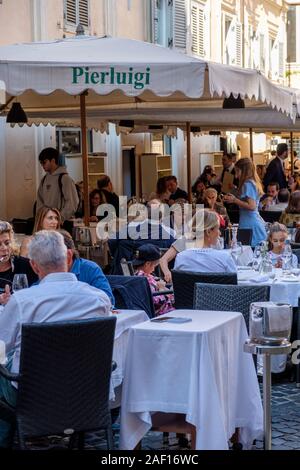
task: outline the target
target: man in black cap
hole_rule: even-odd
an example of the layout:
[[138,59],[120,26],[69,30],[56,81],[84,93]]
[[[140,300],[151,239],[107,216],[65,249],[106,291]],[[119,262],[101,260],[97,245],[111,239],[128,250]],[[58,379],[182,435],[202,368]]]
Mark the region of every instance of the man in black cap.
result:
[[278,183],[280,189],[287,187],[287,182],[284,170],[284,161],[288,156],[288,147],[286,143],[281,143],[277,145],[276,156],[269,164],[267,168],[263,181],[264,186],[266,193],[268,185],[272,182]]

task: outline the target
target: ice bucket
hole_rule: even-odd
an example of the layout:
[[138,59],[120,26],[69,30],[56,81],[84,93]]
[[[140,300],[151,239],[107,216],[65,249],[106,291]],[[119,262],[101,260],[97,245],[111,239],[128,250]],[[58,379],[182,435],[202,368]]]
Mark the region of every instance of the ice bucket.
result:
[[87,227],[75,227],[73,237],[76,245],[78,245],[91,246],[92,244],[91,233],[89,228]]
[[250,337],[250,341],[264,345],[280,345],[285,340],[289,339],[291,331],[292,321],[292,307],[288,304],[272,302],[255,302],[250,305],[249,331]]

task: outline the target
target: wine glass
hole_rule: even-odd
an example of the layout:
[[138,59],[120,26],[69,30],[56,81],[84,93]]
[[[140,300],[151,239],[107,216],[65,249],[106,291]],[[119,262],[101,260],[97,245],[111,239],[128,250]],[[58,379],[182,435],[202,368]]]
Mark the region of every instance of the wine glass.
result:
[[25,274],[15,274],[13,280],[12,287],[12,291],[14,292],[20,290],[24,288],[28,288],[28,284],[27,275]]
[[261,259],[262,254],[261,251],[261,247],[258,245],[257,245],[254,250],[252,264],[252,269],[256,271],[258,271],[260,267],[261,261],[262,257]]
[[240,242],[235,242],[232,246],[231,250],[231,254],[233,258],[236,265],[238,265],[239,258],[242,253],[243,248],[242,247],[242,243]]

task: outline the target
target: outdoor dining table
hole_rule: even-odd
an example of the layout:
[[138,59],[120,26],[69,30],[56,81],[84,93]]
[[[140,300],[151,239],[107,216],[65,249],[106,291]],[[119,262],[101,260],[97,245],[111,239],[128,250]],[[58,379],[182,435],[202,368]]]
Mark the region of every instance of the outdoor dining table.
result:
[[228,449],[228,441],[237,428],[240,428],[240,442],[247,448],[251,447],[253,440],[261,437],[263,426],[262,404],[252,356],[243,352],[243,346],[248,336],[242,313],[229,312],[186,310],[176,310],[166,315],[173,317],[186,317],[192,320],[186,323],[177,323],[148,321],[137,325],[130,329],[122,394],[120,438],[120,449],[133,449],[151,427],[151,414],[155,412],[182,413],[187,421],[196,427],[196,446],[197,450]]
[[124,376],[125,364],[128,345],[128,336],[130,328],[133,326],[146,321],[150,317],[142,310],[131,310],[119,309],[114,311],[113,315],[116,315],[117,320],[116,325],[113,352],[113,360],[117,363],[117,368],[113,371],[111,376],[110,399],[110,405],[112,409],[120,405],[120,394],[118,389],[122,383]]
[[[109,396],[111,409],[119,406],[120,392],[116,398],[116,392],[122,383],[124,376],[125,363],[128,344],[128,332],[131,327],[139,323],[144,322],[148,319],[148,315],[142,310],[129,310],[122,309],[116,310],[111,314],[116,316],[117,320],[116,325],[113,352],[113,360],[117,363],[117,368],[112,372],[110,390]],[[4,347],[2,351],[0,344],[0,363],[4,363],[5,356]],[[4,307],[0,305],[0,314]]]
[[296,274],[284,274],[281,269],[275,269],[271,276],[267,274],[262,275],[257,271],[250,269],[245,270],[238,269],[238,284],[243,285],[270,285],[270,301],[285,303],[287,303],[294,307],[298,307],[298,299],[300,296],[300,270],[295,270]]

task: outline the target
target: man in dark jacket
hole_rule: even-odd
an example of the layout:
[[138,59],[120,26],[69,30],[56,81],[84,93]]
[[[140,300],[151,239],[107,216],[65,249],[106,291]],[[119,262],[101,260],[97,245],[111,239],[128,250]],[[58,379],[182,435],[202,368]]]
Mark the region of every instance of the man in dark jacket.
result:
[[108,175],[102,175],[98,181],[97,182],[98,189],[101,191],[102,198],[104,203],[109,204],[110,204],[114,207],[116,212],[116,216],[119,217],[119,198],[115,192],[114,194],[112,183]]
[[269,164],[267,168],[263,181],[264,186],[266,193],[268,185],[272,182],[278,183],[280,189],[287,187],[287,182],[284,170],[284,161],[288,156],[288,147],[286,143],[281,143],[277,145],[276,156]]

